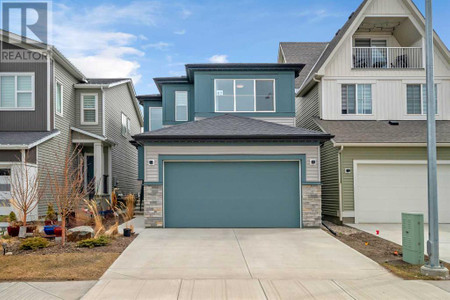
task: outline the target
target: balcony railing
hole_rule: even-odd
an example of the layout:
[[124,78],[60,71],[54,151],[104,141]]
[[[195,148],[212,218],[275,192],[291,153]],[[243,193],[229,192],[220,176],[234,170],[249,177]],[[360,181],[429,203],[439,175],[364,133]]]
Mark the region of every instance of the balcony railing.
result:
[[352,68],[361,69],[416,69],[423,68],[423,55],[421,47],[352,47]]

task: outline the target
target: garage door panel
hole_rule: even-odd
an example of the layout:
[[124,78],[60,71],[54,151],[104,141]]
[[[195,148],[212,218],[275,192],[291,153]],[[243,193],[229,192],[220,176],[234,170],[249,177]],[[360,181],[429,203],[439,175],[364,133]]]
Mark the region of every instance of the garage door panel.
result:
[[[355,185],[355,221],[359,223],[401,223],[401,212],[422,212],[427,222],[427,169],[426,164],[358,164]],[[441,223],[450,223],[450,165],[440,164],[438,167],[438,186],[439,208],[439,218]]]
[[300,222],[299,175],[299,169],[298,162],[167,162],[164,166],[164,210],[166,227],[299,227]]

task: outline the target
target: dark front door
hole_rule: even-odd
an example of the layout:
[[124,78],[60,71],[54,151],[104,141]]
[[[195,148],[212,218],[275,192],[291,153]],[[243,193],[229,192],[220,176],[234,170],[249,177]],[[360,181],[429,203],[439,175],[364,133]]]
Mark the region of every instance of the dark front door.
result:
[[92,155],[87,155],[86,158],[86,182],[90,199],[92,199],[95,194],[95,190],[94,173],[94,156]]

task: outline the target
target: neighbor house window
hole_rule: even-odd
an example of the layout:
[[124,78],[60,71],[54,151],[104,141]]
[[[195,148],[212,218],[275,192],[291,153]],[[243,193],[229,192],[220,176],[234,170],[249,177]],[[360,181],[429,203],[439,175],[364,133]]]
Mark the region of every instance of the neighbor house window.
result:
[[186,91],[176,91],[175,94],[175,121],[188,121],[188,92]]
[[33,110],[35,105],[34,94],[34,75],[21,73],[16,74],[6,73],[2,73],[0,76],[0,110]]
[[149,124],[149,131],[155,130],[159,129],[163,127],[162,118],[162,108],[160,107],[150,107],[149,110],[150,121]]
[[[427,92],[425,84],[407,84],[407,114],[416,115],[421,115],[427,113]],[[435,101],[436,115],[438,111],[437,102],[437,85],[435,85]]]
[[215,82],[215,112],[275,112],[275,80],[271,79],[217,79]]
[[98,95],[96,94],[81,94],[81,124],[86,125],[94,125],[98,123]]
[[121,134],[125,137],[128,135],[126,134],[130,132],[130,122],[128,117],[123,113],[122,112],[121,123]]
[[362,115],[367,114],[372,114],[372,93],[371,84],[343,84],[341,88],[342,102],[342,114],[358,114]]
[[63,115],[63,87],[61,83],[60,82],[56,82],[56,93],[55,97],[56,103],[56,113],[61,116]]

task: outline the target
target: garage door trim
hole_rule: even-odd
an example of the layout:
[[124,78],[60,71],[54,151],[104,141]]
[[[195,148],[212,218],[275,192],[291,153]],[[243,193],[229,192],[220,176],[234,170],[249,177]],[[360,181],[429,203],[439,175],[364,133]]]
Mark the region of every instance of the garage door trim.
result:
[[[354,204],[354,213],[355,223],[359,223],[358,212],[359,205],[357,200],[355,200],[359,198],[358,188],[357,190],[358,183],[357,178],[358,180],[358,166],[363,164],[368,165],[374,164],[381,165],[412,165],[410,164],[417,165],[426,165],[428,161],[424,160],[353,160],[353,188],[354,200],[353,198]],[[450,161],[446,160],[438,160],[437,163],[439,165],[450,165]]]
[[162,203],[163,212],[162,210],[163,228],[166,228],[165,203],[165,183],[163,179],[165,171],[165,162],[216,162],[254,162],[277,161],[289,161],[298,162],[299,166],[299,218],[300,222],[299,227],[303,228],[302,207],[302,186],[304,178],[306,178],[305,161],[305,154],[301,154],[297,155],[159,155],[160,176],[163,188]]

